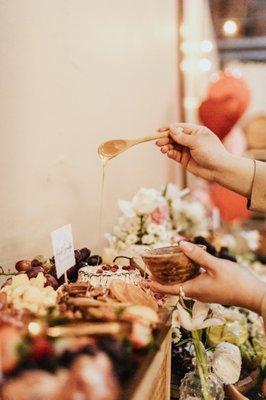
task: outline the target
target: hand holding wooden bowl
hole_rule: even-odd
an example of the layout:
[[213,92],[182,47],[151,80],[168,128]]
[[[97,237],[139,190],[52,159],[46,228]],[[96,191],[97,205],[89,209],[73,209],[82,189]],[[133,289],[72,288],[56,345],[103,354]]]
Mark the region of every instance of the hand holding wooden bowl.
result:
[[[142,258],[145,264],[155,279],[157,281],[162,284],[169,284],[182,283],[194,277],[199,274],[200,266],[188,258],[182,251],[178,244],[174,246],[164,247],[155,249],[151,249],[147,250],[142,254]],[[206,246],[200,246],[204,248]]]

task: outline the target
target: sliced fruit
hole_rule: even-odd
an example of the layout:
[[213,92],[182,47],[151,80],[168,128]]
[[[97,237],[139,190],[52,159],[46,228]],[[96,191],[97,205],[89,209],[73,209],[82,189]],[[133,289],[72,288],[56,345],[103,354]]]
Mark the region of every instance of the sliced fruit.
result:
[[118,300],[122,302],[129,302],[129,298],[126,292],[127,290],[127,285],[123,280],[119,279],[114,279],[110,284],[110,290],[112,295]]
[[126,307],[122,314],[122,318],[133,320],[141,320],[150,324],[154,324],[158,323],[159,319],[158,314],[151,308],[147,306],[137,305],[131,305],[133,306]]
[[158,310],[158,305],[155,299],[150,295],[144,291],[144,290],[137,286],[132,284],[127,284],[126,287],[126,293],[128,297],[128,300],[135,304],[146,306],[150,307],[151,308],[156,311]]
[[136,321],[133,325],[131,334],[129,338],[132,343],[132,344],[135,349],[140,349],[146,347],[150,343],[152,339],[152,335],[151,328]]

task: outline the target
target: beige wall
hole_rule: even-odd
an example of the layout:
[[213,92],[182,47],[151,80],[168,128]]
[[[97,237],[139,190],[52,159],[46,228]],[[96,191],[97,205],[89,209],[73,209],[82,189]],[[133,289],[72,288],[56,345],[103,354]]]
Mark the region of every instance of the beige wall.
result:
[[[3,0],[0,4],[0,149],[1,219],[0,226],[1,252],[0,265],[11,266],[16,259],[42,253],[51,255],[50,232],[66,223],[72,223],[75,247],[86,245],[96,248],[98,223],[100,179],[100,165],[97,155],[97,147],[100,142],[115,137],[132,137],[153,132],[158,127],[176,119],[176,0],[168,0]],[[141,186],[158,187],[167,180],[170,168],[150,143],[130,151],[112,162],[108,168],[104,205],[104,231],[110,229],[116,219],[118,198],[129,198]]]

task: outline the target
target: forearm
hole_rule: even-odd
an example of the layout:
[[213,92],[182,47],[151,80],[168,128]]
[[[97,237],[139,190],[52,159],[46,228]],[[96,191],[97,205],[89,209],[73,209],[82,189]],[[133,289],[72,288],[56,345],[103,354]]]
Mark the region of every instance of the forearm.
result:
[[229,153],[224,159],[221,166],[215,173],[214,178],[215,182],[216,182],[227,188],[244,196],[248,198],[250,197],[252,189],[252,183],[254,175],[254,164],[253,160],[243,157],[236,156]]

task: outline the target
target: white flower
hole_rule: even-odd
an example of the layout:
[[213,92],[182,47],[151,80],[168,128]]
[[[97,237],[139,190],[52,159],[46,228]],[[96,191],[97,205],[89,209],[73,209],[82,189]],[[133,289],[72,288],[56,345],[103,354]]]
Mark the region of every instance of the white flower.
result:
[[246,240],[247,244],[248,247],[250,251],[256,251],[258,248],[260,244],[260,235],[259,231],[255,230],[250,230],[248,231],[241,231],[241,236]]
[[113,231],[114,235],[120,239],[123,239],[121,240],[125,239],[126,235],[126,232],[122,230],[120,226],[119,225],[115,225],[113,229]]
[[151,224],[148,224],[147,228],[147,232],[152,235],[155,235],[160,236],[164,234],[165,232],[165,227],[163,225],[159,225],[154,223],[149,223]]
[[181,331],[178,327],[174,327],[173,325],[172,330],[172,339],[173,337],[172,341],[173,343],[178,344],[180,341],[182,337],[182,335]]
[[104,237],[108,242],[110,246],[116,245],[115,244],[117,240],[117,238],[113,235],[109,233],[105,233],[104,236]]
[[177,310],[174,311],[173,316],[173,321],[177,323],[179,322],[181,326],[185,329],[189,331],[199,330],[200,329],[204,329],[211,326],[219,325],[223,325],[225,322],[225,320],[221,318],[211,318],[207,319],[208,314],[210,309],[209,304],[203,303],[196,300],[192,308],[192,317],[188,311],[184,309],[180,303],[177,303]]
[[180,198],[177,198],[173,200],[172,205],[172,211],[175,218],[178,218],[182,212],[183,208],[182,201]]
[[203,206],[200,202],[196,201],[191,201],[189,202],[183,201],[183,211],[191,221],[196,222],[200,222],[206,219],[206,214],[205,210]]
[[132,233],[128,235],[125,240],[125,244],[128,246],[135,244],[139,239],[137,235],[133,233]]
[[168,200],[172,201],[178,197],[180,196],[180,188],[178,188],[175,184],[169,183],[168,183],[166,188],[165,197]]
[[221,342],[216,348],[213,355],[212,367],[215,374],[221,379],[223,383],[228,384],[232,384],[236,383],[239,379],[241,370],[241,356],[240,351],[238,347],[230,343],[226,342]]
[[159,192],[154,189],[141,188],[137,194],[133,197],[132,204],[133,208],[136,213],[140,215],[145,214],[149,214],[154,211],[157,207],[163,203],[163,199],[165,201],[162,197]]
[[137,232],[139,230],[140,226],[140,221],[139,217],[136,216],[132,217],[121,216],[118,220],[119,226],[120,226],[122,230],[124,230],[129,233]]
[[239,309],[235,307],[232,307],[228,308],[223,306],[219,304],[210,304],[210,309],[211,309],[214,316],[219,318],[223,318],[227,320],[228,321],[232,321],[232,322],[245,320],[245,316],[241,313]]
[[142,239],[142,243],[148,245],[153,244],[155,241],[155,236],[151,234],[146,234],[144,235],[143,235]]
[[103,250],[103,262],[108,264],[112,264],[114,259],[118,254],[115,248],[111,247],[105,247]]
[[123,241],[119,240],[118,242],[117,240],[117,248],[118,250],[122,250],[126,249],[127,246],[126,245]]
[[127,217],[131,218],[135,216],[135,212],[134,210],[131,202],[123,200],[118,200],[118,205],[123,214]]
[[146,229],[147,229],[148,234],[150,234],[154,235],[156,232],[157,226],[158,225],[154,223],[150,223],[148,224]]

